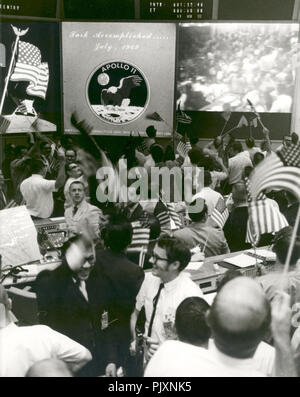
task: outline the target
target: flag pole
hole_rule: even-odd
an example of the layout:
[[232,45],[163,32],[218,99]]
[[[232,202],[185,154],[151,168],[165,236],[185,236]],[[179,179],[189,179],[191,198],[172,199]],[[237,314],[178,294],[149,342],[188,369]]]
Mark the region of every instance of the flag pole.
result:
[[221,136],[222,136],[225,129],[227,125],[230,118],[230,116],[226,121],[225,119],[225,123],[220,134],[218,135]]
[[300,205],[299,205],[297,214],[293,230],[289,247],[287,255],[286,260],[284,267],[283,274],[285,275],[288,273],[290,261],[295,242],[297,235],[297,231],[299,226],[300,216]]
[[28,29],[22,31],[11,25],[16,36],[16,40],[15,41],[11,59],[8,72],[5,80],[5,84],[1,100],[0,107],[0,114],[2,114],[3,107],[7,89],[8,87],[9,79],[12,72],[13,65],[16,52],[18,43],[20,38],[20,36],[22,36],[26,34],[29,28],[26,28]]

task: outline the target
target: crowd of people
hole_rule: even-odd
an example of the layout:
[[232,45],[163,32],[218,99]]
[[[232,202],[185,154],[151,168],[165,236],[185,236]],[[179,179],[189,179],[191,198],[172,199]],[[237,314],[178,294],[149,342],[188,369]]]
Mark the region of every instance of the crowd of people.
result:
[[[287,275],[282,274],[299,205],[298,201],[289,191],[266,191],[267,199],[285,217],[287,226],[277,232],[262,235],[257,246],[270,246],[276,254],[276,263],[269,273],[262,265],[257,269],[259,277],[250,279],[238,271],[225,272],[212,303],[185,270],[191,261],[202,261],[206,258],[240,251],[253,247],[247,240],[248,208],[249,204],[245,180],[272,151],[268,129],[263,129],[264,139],[259,147],[250,136],[244,143],[229,135],[217,137],[206,146],[197,138],[177,137],[188,150],[176,152],[177,142],[164,147],[158,142],[154,126],[147,127],[147,138],[141,139],[131,137],[120,159],[115,159],[107,148],[105,152],[89,134],[90,128],[86,123],[73,121],[85,138],[84,142],[65,135],[55,142],[38,133],[29,136],[29,146],[7,145],[2,166],[0,209],[4,209],[14,199],[14,205],[25,205],[33,221],[63,215],[67,226],[66,239],[61,250],[61,263],[55,270],[44,270],[39,273],[32,287],[37,297],[39,325],[18,325],[5,287],[0,285],[0,336],[2,348],[0,354],[0,376],[184,376],[300,376],[300,336],[295,309],[300,298],[300,275],[297,265],[300,254],[300,229],[296,238]],[[143,167],[150,180],[148,197],[138,201],[116,202],[98,202],[97,170],[102,166],[109,166],[115,172],[115,164],[126,159],[128,168]],[[154,190],[151,175],[152,167],[184,170],[189,166],[197,183],[192,183],[192,200],[163,200],[164,185],[160,178],[158,188]],[[223,224],[217,223],[213,213],[221,204],[229,213]],[[298,135],[292,134],[291,139],[282,141],[282,146],[298,144]],[[137,179],[127,179],[128,187]],[[152,190],[159,192],[156,197],[151,196]],[[170,185],[176,190],[176,179]]]
[[[245,24],[230,24],[230,26],[197,26],[193,25],[181,27],[180,64],[180,72],[178,88],[182,109],[189,110],[201,110],[222,111],[225,104],[229,104],[234,111],[246,111],[247,100],[249,98],[259,112],[291,112],[292,105],[294,72],[293,57],[296,53],[297,38],[298,32],[294,30],[292,25],[275,25]],[[278,35],[278,31],[285,33]]]

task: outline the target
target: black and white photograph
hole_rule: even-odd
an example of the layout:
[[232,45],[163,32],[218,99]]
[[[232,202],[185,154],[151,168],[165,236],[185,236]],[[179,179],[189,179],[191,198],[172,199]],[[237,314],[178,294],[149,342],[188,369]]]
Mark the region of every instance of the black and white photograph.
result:
[[232,390],[245,391],[246,377],[254,388],[267,378],[299,378],[300,371],[300,0],[103,0],[84,2],[77,0],[42,1],[4,0],[0,6],[0,374],[4,382],[17,378],[85,378],[96,381],[96,392],[128,392],[134,395],[202,392],[204,385],[215,387],[230,379]]

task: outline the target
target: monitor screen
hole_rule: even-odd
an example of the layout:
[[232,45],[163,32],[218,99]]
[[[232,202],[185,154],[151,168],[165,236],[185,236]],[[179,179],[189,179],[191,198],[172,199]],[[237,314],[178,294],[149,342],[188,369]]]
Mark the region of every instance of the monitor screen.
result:
[[298,37],[298,24],[293,23],[183,23],[179,25],[179,40],[177,82],[177,104],[180,104],[182,110],[207,111],[219,112],[226,111],[246,112],[251,110],[248,100],[252,103],[258,112],[269,113],[288,113],[292,111],[294,89],[295,69],[297,65]]
[[154,125],[157,130],[157,135],[164,136],[170,136],[172,132],[174,97],[175,61],[175,38],[176,28],[174,24],[168,23],[110,23],[64,22],[62,28],[63,62],[64,126],[67,133],[76,132],[70,121],[72,112],[76,109],[80,119],[87,119],[94,128],[93,133],[101,135],[122,135],[126,136],[139,132],[143,135],[149,125]]
[[7,20],[1,24],[0,44],[2,49],[0,64],[1,70],[0,85],[6,93],[2,99],[2,108],[1,115],[5,117],[5,131],[1,125],[1,132],[13,133],[34,131],[51,132],[57,131],[61,121],[60,66],[60,53],[59,24],[55,22],[37,22]]

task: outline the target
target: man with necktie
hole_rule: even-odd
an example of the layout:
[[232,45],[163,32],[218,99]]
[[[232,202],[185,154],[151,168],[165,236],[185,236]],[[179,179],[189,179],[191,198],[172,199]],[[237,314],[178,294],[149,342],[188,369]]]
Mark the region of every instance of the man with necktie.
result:
[[163,236],[156,242],[151,260],[153,266],[152,273],[147,273],[143,283],[137,296],[135,309],[131,316],[131,332],[132,336],[131,353],[135,355],[135,347],[136,341],[135,328],[140,311],[144,306],[146,315],[145,332],[144,337],[146,342],[145,359],[147,361],[164,341],[175,337],[174,330],[175,313],[178,306],[185,298],[193,296],[203,297],[203,294],[199,287],[190,279],[189,275],[183,272],[190,260],[191,256],[190,252],[181,241],[173,237]]
[[102,211],[98,208],[90,204],[86,201],[85,194],[85,187],[83,182],[77,180],[71,183],[69,189],[70,196],[72,201],[72,206],[65,209],[65,219],[70,237],[81,233],[82,229],[88,227],[91,233],[93,241],[99,237],[100,233],[100,224],[104,221]]
[[110,325],[116,321],[112,313],[112,301],[110,284],[95,264],[96,260],[94,246],[86,235],[84,234],[70,239],[63,248],[63,255],[62,264],[53,271],[46,270],[41,272],[37,277],[35,285],[39,314],[40,323],[47,325],[71,338],[87,348],[91,352],[93,359],[87,366],[83,368],[79,376],[99,376],[105,373],[110,376],[115,375],[117,354],[115,350],[115,334]]

